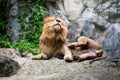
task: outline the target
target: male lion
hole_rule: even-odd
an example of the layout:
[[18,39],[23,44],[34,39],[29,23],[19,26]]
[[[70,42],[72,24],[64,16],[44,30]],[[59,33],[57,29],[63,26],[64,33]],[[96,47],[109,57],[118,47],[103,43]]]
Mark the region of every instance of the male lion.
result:
[[64,58],[66,61],[72,61],[73,59],[72,55],[66,44],[65,45],[67,34],[68,34],[67,23],[66,25],[65,21],[58,17],[54,16],[55,17],[51,17],[45,18],[44,22],[45,22],[44,26],[43,27],[43,31],[39,39],[40,41],[40,46],[41,54],[37,55],[38,56],[34,56],[31,58],[35,60],[44,59],[48,59],[52,57]]

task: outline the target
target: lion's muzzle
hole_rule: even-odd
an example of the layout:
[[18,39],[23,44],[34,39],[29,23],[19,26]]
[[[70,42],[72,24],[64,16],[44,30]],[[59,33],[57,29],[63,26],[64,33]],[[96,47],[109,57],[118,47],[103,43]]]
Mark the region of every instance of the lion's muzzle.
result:
[[58,31],[59,30],[61,30],[61,25],[58,23],[54,25],[54,29]]

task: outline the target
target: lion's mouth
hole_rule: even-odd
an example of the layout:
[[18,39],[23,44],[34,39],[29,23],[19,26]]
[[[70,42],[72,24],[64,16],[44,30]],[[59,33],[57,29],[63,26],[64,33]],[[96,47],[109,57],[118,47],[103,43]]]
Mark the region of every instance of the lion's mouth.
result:
[[61,29],[61,25],[58,23],[54,25],[53,25],[55,29],[59,29],[57,30]]
[[60,27],[62,26],[58,23],[53,26],[60,26]]

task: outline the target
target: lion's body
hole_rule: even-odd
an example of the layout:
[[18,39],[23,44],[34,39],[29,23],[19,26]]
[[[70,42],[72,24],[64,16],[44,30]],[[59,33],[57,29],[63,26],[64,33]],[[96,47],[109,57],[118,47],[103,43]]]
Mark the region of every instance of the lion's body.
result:
[[74,58],[76,60],[80,61],[87,60],[91,59],[90,63],[91,63],[98,60],[106,58],[106,54],[104,53],[100,44],[93,40],[89,38],[82,36],[80,37],[79,37],[77,42],[73,42],[68,44],[68,48],[69,47]]
[[48,59],[54,56],[55,57],[61,58],[61,56],[64,57],[65,60],[70,61],[72,60],[72,55],[67,46],[65,43],[68,32],[67,26],[64,20],[63,20],[58,17],[49,17],[44,20],[45,24],[44,23],[43,31],[39,39],[40,41],[40,49],[42,53],[39,55],[32,58],[35,59]]

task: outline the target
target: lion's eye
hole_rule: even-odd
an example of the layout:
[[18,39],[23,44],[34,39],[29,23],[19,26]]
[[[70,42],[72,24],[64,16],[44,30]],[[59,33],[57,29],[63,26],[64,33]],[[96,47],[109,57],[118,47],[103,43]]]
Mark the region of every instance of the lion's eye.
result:
[[62,21],[59,20],[56,20],[58,23]]

